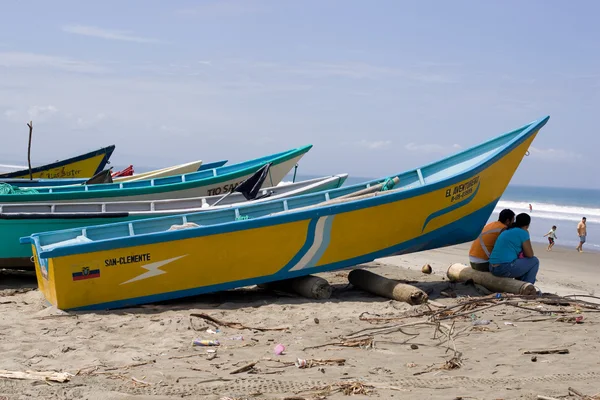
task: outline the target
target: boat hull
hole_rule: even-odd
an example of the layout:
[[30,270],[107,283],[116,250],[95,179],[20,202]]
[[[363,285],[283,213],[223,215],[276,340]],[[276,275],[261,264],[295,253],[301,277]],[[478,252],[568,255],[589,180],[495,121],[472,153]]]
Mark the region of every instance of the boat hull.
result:
[[115,248],[107,241],[82,253],[52,256],[40,260],[33,245],[39,287],[49,301],[60,309],[101,309],[122,307],[189,296],[349,267],[385,256],[410,253],[462,243],[476,238],[487,221],[539,129],[535,131],[499,155],[446,179],[412,190],[387,194],[368,199],[303,211],[203,228],[187,237],[184,231],[176,237],[170,231],[154,235],[164,237],[164,241],[139,237],[127,242],[127,247]]
[[[177,199],[160,202],[126,202],[122,204],[116,203],[83,203],[65,204],[59,207],[52,205],[37,205],[25,204],[22,208],[17,205],[0,205],[0,268],[33,268],[31,247],[18,244],[20,238],[32,235],[32,233],[77,228],[92,225],[98,225],[137,220],[161,216],[168,216],[196,212],[220,210],[233,207],[247,201],[241,194],[235,193],[226,198],[217,205],[204,208],[203,206],[214,204],[216,200],[222,200],[222,196],[215,196],[211,198]],[[304,181],[272,188],[265,188],[263,192],[270,192],[271,196],[247,202],[254,205],[262,202],[333,189],[341,187],[347,178],[347,173],[333,176]],[[52,209],[59,210],[54,214],[43,211]],[[107,212],[100,212],[104,208]]]
[[[116,147],[113,145],[95,151],[71,158],[41,166],[32,168],[32,177],[35,179],[63,179],[90,178],[104,169]],[[29,170],[22,170],[0,174],[0,182],[2,178],[30,178]]]

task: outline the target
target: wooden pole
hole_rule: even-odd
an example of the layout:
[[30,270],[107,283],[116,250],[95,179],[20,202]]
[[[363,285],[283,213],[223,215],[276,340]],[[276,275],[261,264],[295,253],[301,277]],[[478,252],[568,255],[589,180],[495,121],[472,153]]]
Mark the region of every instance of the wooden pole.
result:
[[261,288],[268,290],[276,290],[291,293],[295,293],[307,298],[316,299],[329,299],[332,293],[332,288],[327,280],[316,276],[309,275],[278,281],[270,282],[257,285]]
[[34,179],[32,177],[31,158],[30,156],[31,152],[32,132],[33,128],[32,121],[31,121],[27,124],[29,128],[29,133],[28,152],[28,163],[30,179],[30,180]]
[[536,295],[537,291],[532,284],[511,278],[497,277],[489,272],[478,271],[468,266],[459,263],[455,263],[450,266],[447,272],[448,278],[452,281],[460,281],[464,282],[470,280],[477,284],[484,286],[487,289],[493,292],[507,293],[527,295]]
[[386,278],[369,271],[360,269],[355,269],[350,272],[348,276],[349,282],[354,286],[368,292],[399,301],[402,301],[412,305],[424,304],[428,299],[428,295],[420,289],[414,286],[398,282],[398,281]]

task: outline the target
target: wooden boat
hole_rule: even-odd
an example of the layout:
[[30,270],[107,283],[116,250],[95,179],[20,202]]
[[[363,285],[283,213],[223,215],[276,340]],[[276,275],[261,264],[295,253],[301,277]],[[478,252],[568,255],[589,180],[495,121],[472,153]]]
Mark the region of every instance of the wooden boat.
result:
[[[32,177],[44,179],[58,179],[89,178],[102,171],[108,162],[116,146],[112,145],[107,147],[74,157],[48,164],[32,168]],[[29,169],[3,173],[0,174],[0,179],[7,178],[30,178]]]
[[199,197],[223,194],[246,179],[266,164],[271,163],[268,179],[265,183],[265,187],[277,185],[302,157],[311,149],[312,145],[302,147],[240,163],[186,174],[154,179],[106,184],[88,185],[77,185],[61,187],[35,188],[35,192],[24,194],[16,194],[0,195],[0,203],[48,202],[99,201],[106,202]]
[[[390,190],[344,198],[341,194],[351,187],[275,201],[207,213],[199,213],[36,234],[23,238],[23,242],[32,245],[39,287],[49,302],[61,309],[107,309],[166,300],[345,268],[386,256],[422,251],[474,240],[485,225],[536,135],[550,117],[546,117],[472,148],[441,160],[398,175],[399,183]],[[237,220],[237,215],[244,215],[249,219]]]
[[[241,193],[234,193],[226,197],[220,195],[199,198],[146,201],[79,203],[44,203],[0,204],[0,268],[34,267],[30,259],[32,255],[30,247],[19,245],[19,238],[35,233],[59,229],[67,229],[125,221],[130,221],[160,216],[166,216],[194,212],[222,210],[247,201]],[[261,189],[251,204],[255,204],[276,199],[285,198],[341,187],[348,176],[347,174],[339,174]]]
[[[131,180],[141,180],[142,175],[146,179],[170,176],[217,168],[226,164],[228,160],[221,160],[219,161],[204,164],[202,161],[196,161],[189,164],[184,164],[146,172],[138,174],[128,175],[122,177],[111,174],[113,182],[121,182]],[[31,180],[27,178],[0,178],[0,183],[6,183],[14,186],[23,187],[44,187],[65,186],[86,184],[90,184],[89,178],[63,179],[35,179]],[[199,165],[197,169],[193,169],[193,165]]]
[[123,176],[113,178],[113,182],[128,182],[166,177],[190,173],[198,171],[202,164],[202,160],[195,161],[179,165],[142,173]]

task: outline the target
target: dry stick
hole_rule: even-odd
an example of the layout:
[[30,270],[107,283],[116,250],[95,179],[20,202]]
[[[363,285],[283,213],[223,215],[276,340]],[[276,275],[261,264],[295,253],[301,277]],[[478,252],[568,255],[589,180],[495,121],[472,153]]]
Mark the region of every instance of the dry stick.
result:
[[[565,310],[541,310],[529,308],[518,305],[519,303],[524,301],[515,301],[505,300],[477,309],[473,309],[463,313],[454,314],[444,317],[435,319],[438,320],[443,320],[450,319],[475,313],[487,309],[501,305],[510,305],[515,307],[524,309],[530,311],[535,311],[541,313],[565,313]],[[432,315],[432,318],[442,313],[450,310],[450,308],[445,310],[441,310]],[[485,302],[490,301],[487,299],[480,301],[469,302],[463,305],[475,304],[479,302]],[[539,300],[535,300],[531,302],[540,302]],[[460,306],[450,307],[453,308],[457,308]]]
[[254,367],[258,362],[253,362],[251,363],[246,365],[235,370],[229,373],[232,374],[236,374],[249,371],[253,369]]
[[33,127],[32,125],[32,121],[30,121],[27,125],[29,128],[29,133],[28,152],[28,163],[30,179],[30,180],[34,179],[32,177],[31,158],[30,156],[31,152],[32,132]]
[[320,345],[312,346],[303,348],[302,351],[307,351],[305,350],[320,348],[328,346],[332,346],[355,347],[359,347],[364,346],[368,348],[373,346],[373,337],[368,337],[364,339],[358,339],[336,342],[328,343]]
[[571,392],[579,397],[583,399],[589,399],[590,397],[581,393],[581,392],[569,386],[568,391]]
[[565,348],[561,349],[548,349],[534,350],[524,351],[523,354],[569,354],[569,350]]
[[237,322],[229,322],[221,321],[215,318],[203,313],[199,314],[190,314],[191,317],[197,317],[217,324],[218,325],[224,326],[235,329],[243,329],[263,331],[280,331],[287,330],[287,327],[275,328],[267,328],[249,327]]
[[[348,339],[360,333],[367,331],[373,331],[369,333],[369,335],[393,333],[397,331],[401,331],[402,328],[413,326],[422,325],[437,326],[437,324],[433,322],[429,321],[418,321],[410,323],[397,325],[398,324],[385,327],[379,327],[379,329],[375,328],[367,328],[344,336],[345,339]],[[452,330],[449,326],[443,324],[439,324],[447,330]]]
[[112,367],[105,368],[105,371],[111,371],[119,369],[129,369],[129,368],[141,366],[157,362],[155,360],[151,360],[146,362],[142,362],[126,365],[122,366]]
[[559,400],[559,399],[552,397],[545,396],[539,395],[537,395],[537,399],[540,400]]

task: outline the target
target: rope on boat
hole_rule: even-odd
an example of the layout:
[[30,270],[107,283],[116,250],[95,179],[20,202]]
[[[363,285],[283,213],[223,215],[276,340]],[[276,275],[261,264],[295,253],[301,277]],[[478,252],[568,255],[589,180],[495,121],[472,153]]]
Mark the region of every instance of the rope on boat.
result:
[[386,191],[392,189],[395,185],[394,179],[387,177],[382,186],[380,191]]
[[36,189],[32,188],[24,188],[15,186],[5,183],[0,183],[0,195],[15,194],[35,194],[39,193]]

